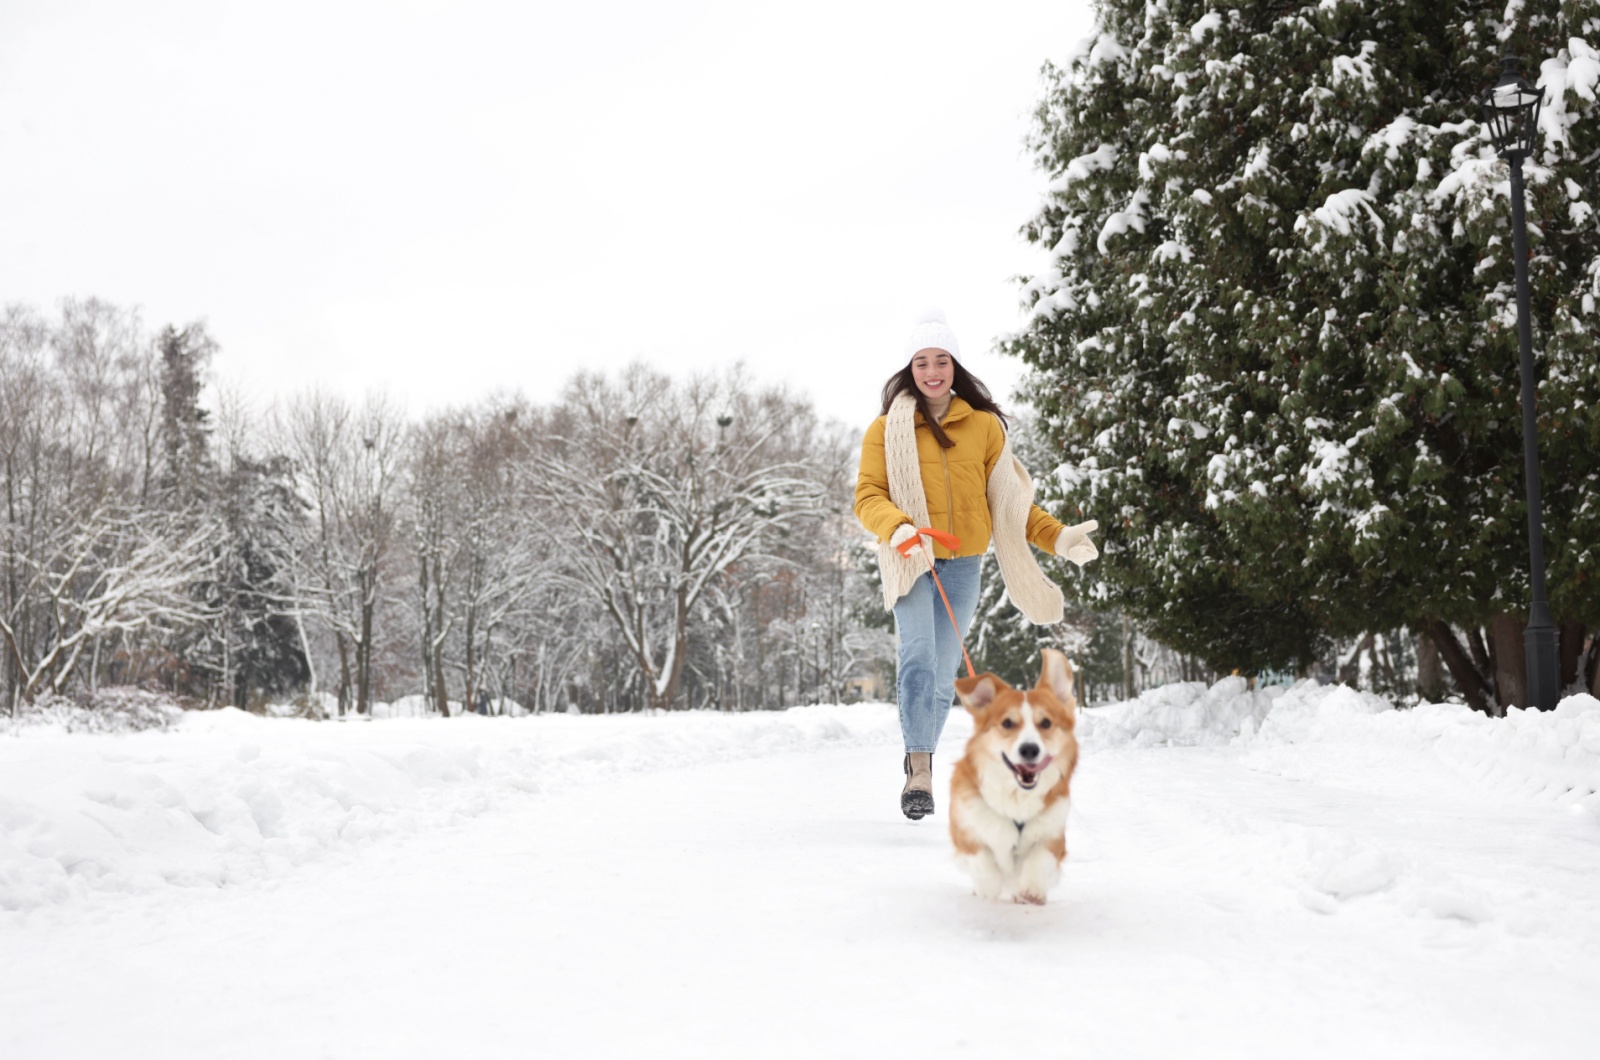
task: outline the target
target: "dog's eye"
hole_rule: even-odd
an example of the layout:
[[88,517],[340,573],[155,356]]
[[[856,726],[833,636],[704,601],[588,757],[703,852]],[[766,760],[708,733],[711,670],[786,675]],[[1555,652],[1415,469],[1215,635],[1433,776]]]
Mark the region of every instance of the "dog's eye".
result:
[[1017,723],[1012,718],[1007,718],[1002,721],[1002,728],[1009,730],[1015,728]]
[[1038,727],[1042,730],[1051,728],[1052,723],[1048,717],[1040,720]]

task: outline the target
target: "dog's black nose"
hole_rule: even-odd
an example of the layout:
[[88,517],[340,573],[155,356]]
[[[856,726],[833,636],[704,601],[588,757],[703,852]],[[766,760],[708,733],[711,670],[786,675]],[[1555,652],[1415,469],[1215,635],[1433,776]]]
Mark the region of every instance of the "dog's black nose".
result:
[[1040,754],[1040,748],[1037,744],[1029,742],[1021,745],[1018,749],[1019,756],[1025,761],[1031,762],[1037,759]]

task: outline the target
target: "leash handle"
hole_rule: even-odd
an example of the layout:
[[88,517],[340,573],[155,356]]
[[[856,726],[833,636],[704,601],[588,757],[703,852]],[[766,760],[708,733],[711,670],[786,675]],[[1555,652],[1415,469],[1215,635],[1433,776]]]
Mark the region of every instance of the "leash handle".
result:
[[937,543],[952,551],[959,549],[960,541],[954,535],[935,528],[917,528],[917,535],[897,546],[897,550],[904,556],[908,556],[910,548],[920,543],[920,537],[925,536],[930,537]]
[[[923,552],[928,568],[943,601],[953,629],[956,634],[969,677],[976,677],[976,672],[966,648],[951,604],[934,567],[933,559],[930,551],[924,547]],[[922,536],[930,537],[937,543],[952,551],[959,549],[960,541],[955,536],[935,528],[917,528],[917,535],[896,546],[901,555],[908,558],[910,549],[919,544]]]

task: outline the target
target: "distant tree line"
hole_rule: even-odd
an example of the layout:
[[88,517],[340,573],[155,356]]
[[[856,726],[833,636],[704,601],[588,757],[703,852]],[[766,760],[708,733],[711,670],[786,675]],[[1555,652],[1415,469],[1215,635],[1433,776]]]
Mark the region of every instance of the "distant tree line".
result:
[[[893,620],[881,607],[874,553],[850,511],[860,426],[822,426],[806,402],[733,371],[676,381],[641,365],[614,378],[580,373],[547,406],[505,396],[411,420],[380,395],[356,404],[310,389],[261,411],[204,384],[217,347],[203,324],[148,330],[134,311],[86,298],[64,301],[54,316],[13,304],[0,317],[0,668],[1,712],[46,694],[92,694],[113,684],[152,687],[210,706],[297,702],[306,713],[364,712],[402,697],[435,714],[476,707],[599,712],[682,707],[747,710],[893,694]],[[1066,622],[1033,627],[1008,602],[991,553],[969,647],[979,668],[1031,680],[1042,646],[1065,649],[1075,661],[1085,702],[1120,699],[1168,681],[1210,679],[1225,671],[1160,641],[1109,602],[1109,584],[1052,556],[1040,560],[1069,593]],[[1011,427],[1017,450],[1030,467],[1049,467],[1044,442],[1023,409]],[[1366,680],[1373,667],[1348,664],[1344,676],[1392,690],[1404,680]]]
[[506,396],[410,421],[382,396],[355,403],[310,390],[258,414],[224,395],[208,409],[200,397],[215,345],[202,324],[147,332],[137,313],[91,299],[64,301],[57,317],[11,305],[0,321],[0,461],[4,509],[0,516],[0,673],[7,703],[104,684],[153,684],[209,704],[249,705],[300,695],[313,712],[327,695],[340,711],[366,712],[374,701],[421,693],[434,711],[514,700],[528,709],[602,711],[676,707],[747,709],[846,698],[850,679],[886,665],[888,634],[861,621],[870,597],[856,561],[863,535],[849,512],[856,434],[820,424],[807,402],[732,371],[677,381],[641,365],[614,377],[579,373],[548,406]]

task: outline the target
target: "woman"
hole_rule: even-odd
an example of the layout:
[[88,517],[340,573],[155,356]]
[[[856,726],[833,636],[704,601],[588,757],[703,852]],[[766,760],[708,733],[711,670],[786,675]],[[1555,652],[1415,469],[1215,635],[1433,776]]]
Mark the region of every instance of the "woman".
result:
[[[901,810],[912,821],[933,813],[931,759],[952,703],[961,646],[978,602],[981,559],[992,538],[1009,598],[1036,624],[1058,623],[1063,617],[1063,594],[1042,572],[1025,543],[1084,564],[1098,554],[1088,535],[1098,527],[1093,521],[1067,528],[1032,502],[1032,482],[1009,448],[1005,418],[982,382],[960,365],[958,344],[942,315],[934,311],[917,323],[904,347],[901,367],[883,386],[883,414],[868,427],[863,443],[854,510],[861,524],[878,537],[885,607],[893,611],[899,640],[897,694],[905,751]],[[930,558],[961,627],[956,634],[928,570]],[[959,541],[953,550],[917,533],[919,528],[941,529]],[[915,539],[904,556],[897,547]]]

